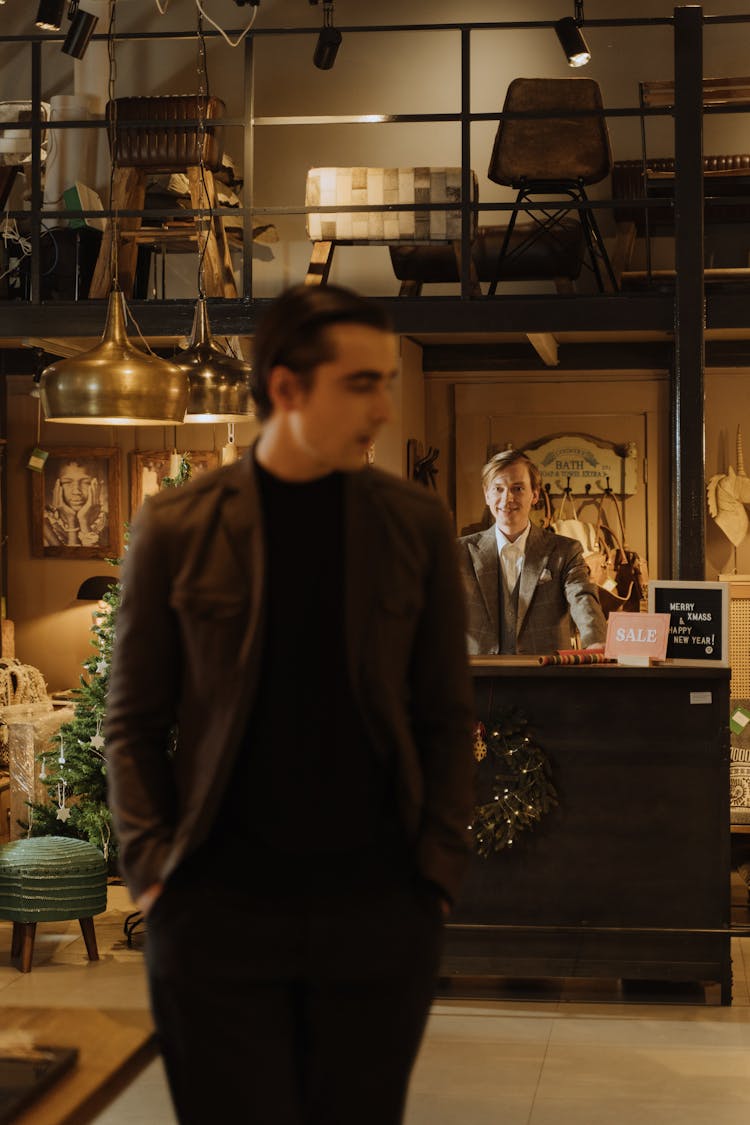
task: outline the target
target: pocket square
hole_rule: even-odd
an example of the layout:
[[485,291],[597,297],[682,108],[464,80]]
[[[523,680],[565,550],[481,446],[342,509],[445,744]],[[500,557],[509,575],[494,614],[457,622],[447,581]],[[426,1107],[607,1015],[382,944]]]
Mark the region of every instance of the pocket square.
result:
[[545,568],[542,571],[538,580],[538,585],[548,582],[552,580],[552,575],[549,569]]

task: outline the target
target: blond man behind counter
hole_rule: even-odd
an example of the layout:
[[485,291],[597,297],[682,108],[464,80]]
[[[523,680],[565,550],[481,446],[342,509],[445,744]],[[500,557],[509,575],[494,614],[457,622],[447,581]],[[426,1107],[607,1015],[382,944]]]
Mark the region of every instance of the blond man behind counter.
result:
[[458,542],[460,567],[465,590],[468,616],[467,640],[469,655],[548,653],[571,647],[571,639],[577,630],[583,648],[603,648],[607,625],[579,543],[530,523],[530,512],[540,497],[541,475],[532,461],[518,450],[506,450],[494,455],[482,469],[483,495],[496,523],[489,529],[462,537]]

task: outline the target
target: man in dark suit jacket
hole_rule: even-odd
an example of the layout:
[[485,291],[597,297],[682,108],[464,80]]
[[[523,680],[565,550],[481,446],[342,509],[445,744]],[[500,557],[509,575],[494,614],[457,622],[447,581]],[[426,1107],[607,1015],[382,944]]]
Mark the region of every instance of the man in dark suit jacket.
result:
[[468,858],[467,827],[472,810],[471,697],[464,642],[465,617],[450,521],[434,494],[365,465],[370,444],[391,413],[391,384],[397,364],[395,341],[380,308],[342,289],[299,287],[282,295],[256,332],[253,388],[262,434],[245,460],[149,499],[134,523],[125,565],[107,709],[106,735],[111,801],[125,880],[148,919],[147,960],[154,1013],[179,1120],[196,1124],[225,1117],[265,1125],[397,1125],[434,988],[442,927]]
[[580,545],[576,541],[531,524],[529,516],[540,495],[541,477],[534,463],[518,450],[507,450],[493,456],[481,472],[485,499],[496,523],[489,529],[459,538],[459,559],[467,604],[468,620],[467,638],[469,654],[549,653],[571,647],[573,633],[577,629],[582,646],[602,648],[606,635],[606,623]]

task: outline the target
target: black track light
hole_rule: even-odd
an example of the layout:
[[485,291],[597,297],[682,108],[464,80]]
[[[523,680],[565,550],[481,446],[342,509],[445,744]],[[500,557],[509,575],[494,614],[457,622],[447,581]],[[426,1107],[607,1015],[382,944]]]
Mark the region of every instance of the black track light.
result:
[[335,62],[338,50],[342,41],[342,33],[333,26],[333,1],[323,3],[323,26],[319,34],[313,57],[313,62],[315,67],[322,70],[327,70],[332,68]]
[[583,0],[574,0],[574,16],[562,18],[556,22],[555,28],[557,36],[568,62],[571,67],[578,67],[586,65],[591,60],[591,53],[581,30],[584,19]]
[[77,0],[72,0],[69,13],[72,22],[62,47],[63,52],[77,59],[83,58],[99,18],[88,12],[79,9]]
[[569,66],[578,67],[585,65],[590,61],[591,53],[580,29],[573,17],[565,17],[555,23],[555,29],[560,43],[566,56]]
[[36,26],[43,30],[59,31],[62,25],[65,8],[65,0],[40,0],[36,18]]
[[333,67],[339,47],[342,41],[342,33],[334,27],[325,27],[320,30],[314,53],[313,60],[316,69],[327,70]]

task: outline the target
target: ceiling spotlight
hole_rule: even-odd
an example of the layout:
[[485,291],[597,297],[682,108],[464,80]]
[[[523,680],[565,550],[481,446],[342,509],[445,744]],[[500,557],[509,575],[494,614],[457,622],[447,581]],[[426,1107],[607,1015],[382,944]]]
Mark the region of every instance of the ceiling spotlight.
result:
[[72,22],[62,47],[63,52],[77,59],[83,58],[99,18],[88,12],[79,9],[77,0],[72,0],[69,11],[69,17]]
[[580,67],[585,65],[591,60],[591,53],[581,30],[584,17],[583,8],[583,0],[575,0],[575,17],[566,17],[557,21],[555,25],[556,33],[570,67]]
[[327,70],[333,67],[342,38],[341,32],[333,26],[333,2],[326,0],[323,6],[323,24],[316,45],[313,57],[313,62],[316,68],[323,70]]
[[40,0],[36,18],[36,26],[44,30],[59,31],[62,24],[65,8],[65,0]]

